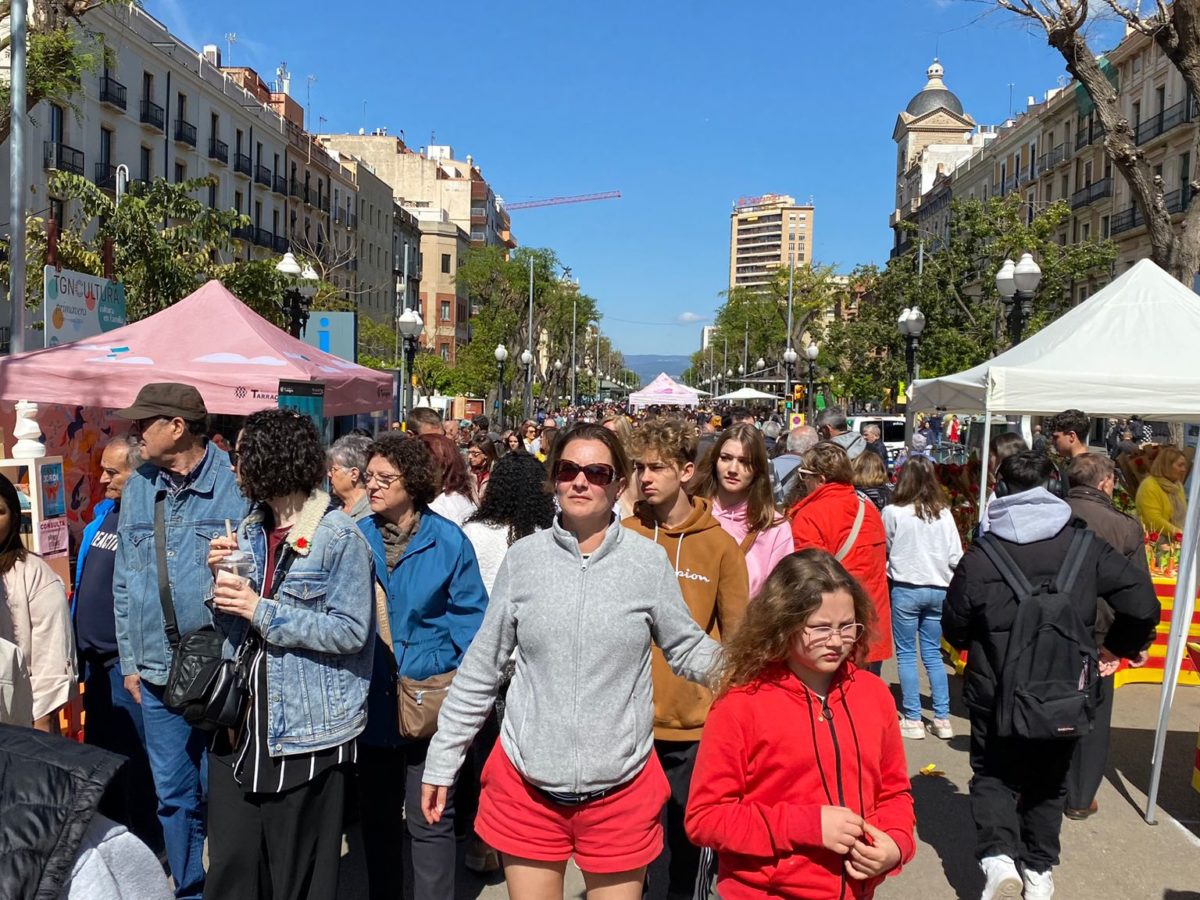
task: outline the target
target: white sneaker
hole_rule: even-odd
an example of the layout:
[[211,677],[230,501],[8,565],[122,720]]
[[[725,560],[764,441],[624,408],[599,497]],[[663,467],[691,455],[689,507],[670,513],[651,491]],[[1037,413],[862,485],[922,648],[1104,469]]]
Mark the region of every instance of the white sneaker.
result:
[[900,725],[902,737],[915,740],[920,740],[925,738],[925,727],[922,720],[914,720],[902,719]]
[[943,740],[948,740],[954,737],[954,732],[950,720],[946,719],[939,719],[935,718],[929,726],[929,731],[936,737]]
[[1024,884],[1014,862],[1009,856],[1000,855],[983,858],[980,864],[987,880],[980,900],[1014,900],[1021,897]]
[[1054,896],[1054,884],[1051,869],[1040,873],[1027,869],[1023,869],[1022,875],[1024,887],[1024,900],[1048,900]]

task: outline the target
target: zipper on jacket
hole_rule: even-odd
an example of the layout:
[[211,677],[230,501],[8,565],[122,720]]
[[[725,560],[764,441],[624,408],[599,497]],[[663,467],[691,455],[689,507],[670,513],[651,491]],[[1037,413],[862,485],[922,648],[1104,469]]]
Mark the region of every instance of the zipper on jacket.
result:
[[575,779],[574,792],[581,793],[582,772],[580,754],[579,690],[581,659],[580,649],[583,626],[583,613],[586,575],[588,568],[588,560],[581,557],[580,577],[577,606],[577,622],[575,632],[573,636],[575,667],[573,689],[573,716]]
[[[834,750],[835,774],[838,805],[845,806],[841,756],[840,747],[836,730],[833,721],[833,712],[830,708],[827,695],[820,698],[822,714],[820,718],[828,723]],[[847,876],[843,865],[840,873],[841,879],[839,898],[845,898],[847,883]]]

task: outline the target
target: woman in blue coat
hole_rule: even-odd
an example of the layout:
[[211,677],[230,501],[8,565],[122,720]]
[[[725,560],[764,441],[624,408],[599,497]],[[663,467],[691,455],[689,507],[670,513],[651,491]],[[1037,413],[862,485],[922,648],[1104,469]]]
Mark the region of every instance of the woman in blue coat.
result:
[[367,727],[359,760],[364,844],[372,900],[410,895],[402,889],[405,869],[411,872],[412,895],[417,900],[436,900],[455,896],[454,881],[456,859],[453,790],[442,820],[429,826],[420,810],[422,776],[429,739],[411,740],[401,737],[397,715],[396,676],[422,680],[456,670],[482,621],[487,600],[474,550],[458,526],[427,508],[438,491],[434,462],[425,443],[399,433],[383,435],[368,448],[365,478],[372,515],[358,523],[371,548],[376,580],[384,589],[392,650],[377,633]]

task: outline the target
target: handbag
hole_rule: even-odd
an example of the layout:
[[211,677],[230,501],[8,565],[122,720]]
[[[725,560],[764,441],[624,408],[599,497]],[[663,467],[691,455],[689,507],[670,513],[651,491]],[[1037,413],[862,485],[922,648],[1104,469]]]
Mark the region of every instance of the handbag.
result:
[[399,675],[399,667],[396,663],[388,613],[386,592],[376,581],[375,594],[377,623],[381,639],[389,649],[397,684],[397,717],[399,732],[402,737],[415,740],[432,738],[437,729],[437,722],[441,707],[455,675],[456,670],[419,680]]

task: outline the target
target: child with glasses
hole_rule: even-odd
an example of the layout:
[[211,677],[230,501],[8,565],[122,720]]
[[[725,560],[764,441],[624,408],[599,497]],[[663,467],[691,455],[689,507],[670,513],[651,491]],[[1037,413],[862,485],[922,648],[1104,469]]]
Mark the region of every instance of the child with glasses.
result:
[[772,572],[733,636],[725,643],[724,668],[696,761],[686,821],[691,840],[716,849],[719,861],[717,891],[726,900],[754,897],[872,897],[878,884],[913,857],[915,813],[894,702],[884,682],[861,667],[875,615],[870,597],[828,552],[808,548],[783,559]]

